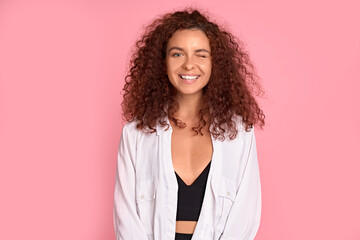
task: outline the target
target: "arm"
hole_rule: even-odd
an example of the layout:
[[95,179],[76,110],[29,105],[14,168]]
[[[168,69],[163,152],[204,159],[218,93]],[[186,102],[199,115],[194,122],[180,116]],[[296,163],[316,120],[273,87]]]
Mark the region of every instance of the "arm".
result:
[[252,240],[254,239],[260,224],[261,210],[261,188],[260,179],[255,137],[254,128],[252,128],[248,139],[250,142],[250,146],[246,165],[241,182],[239,187],[231,210],[225,226],[223,234],[220,238],[222,240]]
[[135,171],[134,164],[136,149],[136,134],[131,134],[131,133],[125,124],[122,131],[118,152],[114,196],[113,217],[116,240],[143,240],[147,239],[147,235],[143,226],[138,216],[136,211],[135,188]]

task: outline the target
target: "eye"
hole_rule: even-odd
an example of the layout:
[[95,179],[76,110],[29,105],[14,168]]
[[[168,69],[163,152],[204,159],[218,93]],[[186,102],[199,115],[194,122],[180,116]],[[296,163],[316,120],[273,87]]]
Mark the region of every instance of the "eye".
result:
[[209,56],[205,55],[195,55],[198,57],[203,58],[207,58]]
[[174,53],[170,56],[176,57],[181,55],[181,53]]

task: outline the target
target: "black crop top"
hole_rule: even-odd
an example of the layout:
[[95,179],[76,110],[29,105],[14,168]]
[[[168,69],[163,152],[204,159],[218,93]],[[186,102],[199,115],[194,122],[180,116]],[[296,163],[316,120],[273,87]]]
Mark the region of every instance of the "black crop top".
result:
[[177,178],[178,184],[178,194],[177,211],[176,220],[193,221],[197,221],[199,217],[200,213],[205,192],[206,184],[211,162],[211,160],[203,171],[194,182],[190,185],[186,185],[186,183],[181,179],[179,175],[175,172]]

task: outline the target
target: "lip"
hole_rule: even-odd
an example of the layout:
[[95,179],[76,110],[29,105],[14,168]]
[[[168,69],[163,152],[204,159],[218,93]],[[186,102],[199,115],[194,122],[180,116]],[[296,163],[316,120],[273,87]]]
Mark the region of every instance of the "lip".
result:
[[200,76],[200,74],[179,74],[179,75],[192,76]]
[[[181,81],[187,84],[191,84],[195,82],[200,79],[201,75],[193,74],[179,74],[178,76]],[[186,80],[181,78],[180,75],[193,76],[198,76],[198,78],[191,80]]]

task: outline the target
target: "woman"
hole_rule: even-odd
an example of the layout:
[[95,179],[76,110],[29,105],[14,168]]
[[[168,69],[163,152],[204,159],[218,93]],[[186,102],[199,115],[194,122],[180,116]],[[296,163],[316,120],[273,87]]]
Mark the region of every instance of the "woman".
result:
[[255,139],[253,126],[258,123],[262,128],[265,116],[254,98],[254,90],[262,90],[256,79],[256,74],[247,54],[231,34],[221,29],[196,10],[188,10],[168,13],[148,26],[144,35],[136,44],[137,49],[131,61],[130,71],[126,78],[122,108],[127,122],[123,128],[119,146],[114,199],[114,226],[117,240],[124,239],[144,240],[149,239],[163,240],[176,239],[215,240],[254,239],[260,223],[261,203],[261,191]]

